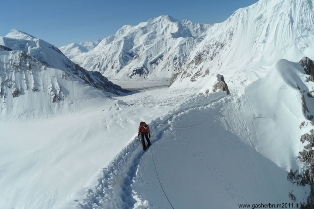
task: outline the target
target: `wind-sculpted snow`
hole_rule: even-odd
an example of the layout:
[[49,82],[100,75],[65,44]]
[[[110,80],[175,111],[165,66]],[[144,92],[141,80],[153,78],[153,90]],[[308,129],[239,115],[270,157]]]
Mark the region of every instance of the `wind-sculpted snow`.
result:
[[[295,161],[295,156],[297,156],[301,146],[299,139],[303,132],[299,127],[302,122],[307,120],[309,115],[313,114],[313,110],[308,112],[303,109],[302,98],[304,98],[306,104],[312,109],[313,99],[308,96],[309,89],[313,88],[313,82],[306,82],[306,75],[300,64],[290,62],[286,60],[281,60],[272,66],[268,66],[268,73],[262,78],[246,87],[244,95],[234,101],[230,106],[226,104],[226,115],[228,119],[228,124],[241,139],[246,139],[242,142],[252,145],[261,153],[266,156],[278,165],[285,168],[300,167],[300,162]],[[308,125],[306,129],[311,128]]]

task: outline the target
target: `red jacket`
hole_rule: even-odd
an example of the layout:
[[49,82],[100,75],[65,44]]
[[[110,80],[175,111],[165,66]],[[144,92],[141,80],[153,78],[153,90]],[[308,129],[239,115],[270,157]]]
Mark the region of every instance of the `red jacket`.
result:
[[150,133],[150,131],[149,127],[145,122],[141,122],[139,128],[138,129],[138,133],[142,133],[145,134]]

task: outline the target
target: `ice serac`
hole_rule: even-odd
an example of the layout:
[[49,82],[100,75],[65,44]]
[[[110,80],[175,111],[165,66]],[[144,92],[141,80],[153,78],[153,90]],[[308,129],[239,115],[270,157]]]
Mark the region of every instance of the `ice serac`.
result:
[[[190,54],[180,73],[176,75],[176,82],[188,82],[192,85],[198,85],[204,83],[204,78],[214,75],[222,71],[227,79],[244,73],[250,76],[255,76],[250,73],[255,67],[259,68],[260,64],[267,65],[271,65],[275,63],[280,59],[286,59],[295,62],[299,61],[302,57],[307,56],[313,59],[313,46],[314,34],[313,23],[314,25],[313,1],[305,0],[262,0],[248,7],[237,10],[232,16],[222,23],[216,24],[209,29],[206,37]],[[224,72],[229,71],[229,76]],[[260,76],[256,76],[255,80]]]
[[[93,49],[84,53],[78,53],[77,56],[70,55],[66,49],[64,52],[67,56],[73,56],[72,60],[87,69],[98,71],[108,78],[124,79],[133,78],[143,78],[158,79],[171,78],[174,72],[178,72],[181,68],[190,52],[205,36],[207,31],[212,26],[205,24],[192,23],[188,20],[179,21],[169,16],[160,16],[134,26],[125,25],[114,35],[104,39]],[[61,48],[65,49],[66,47]]]
[[65,73],[70,75],[79,81],[87,84],[103,91],[118,94],[125,91],[120,87],[110,82],[107,78],[103,77],[100,73],[87,71],[85,69],[74,63],[69,59],[56,47],[40,39],[26,33],[13,29],[4,37],[0,37],[0,44],[10,49],[24,52],[28,55],[36,59],[48,67],[59,69]]

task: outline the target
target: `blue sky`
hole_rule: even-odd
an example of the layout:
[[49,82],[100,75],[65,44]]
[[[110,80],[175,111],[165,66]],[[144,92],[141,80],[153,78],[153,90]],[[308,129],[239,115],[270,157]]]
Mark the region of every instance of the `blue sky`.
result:
[[26,32],[59,47],[70,43],[84,41],[95,41],[114,34],[118,29],[127,24],[132,25],[136,25],[141,22],[146,22],[148,19],[162,15],[169,15],[179,20],[186,19],[199,23],[208,23],[210,24],[224,21],[237,9],[251,5],[257,2],[257,0],[183,0],[158,0],[131,0],[57,0],[2,0],[0,12],[0,36],[4,36],[13,28]]

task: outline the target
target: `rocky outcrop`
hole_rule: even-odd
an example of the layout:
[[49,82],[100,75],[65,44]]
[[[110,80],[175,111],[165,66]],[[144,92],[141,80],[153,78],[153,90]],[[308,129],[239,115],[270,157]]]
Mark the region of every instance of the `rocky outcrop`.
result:
[[314,77],[314,65],[313,61],[309,58],[307,57],[305,57],[299,62],[304,69],[305,73],[313,77]]
[[13,50],[5,46],[1,45],[0,46],[0,51],[11,51]]
[[218,74],[217,77],[217,81],[218,79],[217,83],[214,84],[213,88],[213,92],[217,92],[215,91],[220,90],[227,92],[225,93],[230,94],[230,92],[228,88],[228,86],[225,81],[223,75]]

